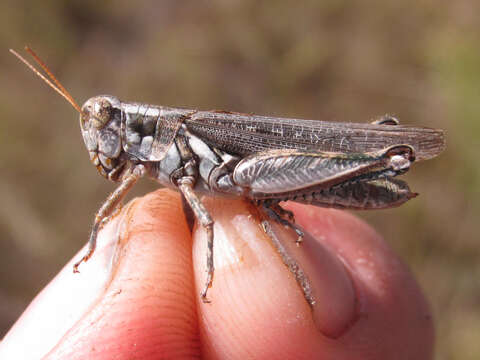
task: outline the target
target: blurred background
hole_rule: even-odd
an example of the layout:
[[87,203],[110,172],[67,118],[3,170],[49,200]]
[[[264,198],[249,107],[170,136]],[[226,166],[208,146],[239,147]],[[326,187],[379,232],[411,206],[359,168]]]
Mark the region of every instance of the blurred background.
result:
[[[388,113],[399,117],[402,123],[446,129],[448,149],[438,158],[418,165],[404,177],[421,196],[396,209],[357,214],[377,228],[411,268],[432,305],[437,324],[437,359],[480,359],[480,16],[480,2],[472,0],[444,1],[370,1],[315,0],[262,2],[253,0],[165,1],[16,1],[6,0],[0,5],[0,338],[33,298],[86,241],[95,212],[114,186],[100,176],[90,163],[80,135],[77,115],[71,107],[7,52],[9,48],[21,50],[25,44],[32,46],[44,59],[64,85],[80,103],[93,95],[112,94],[126,100],[200,109],[221,109],[250,113],[325,120],[368,122],[376,116]],[[146,179],[134,192],[138,196],[157,187]]]

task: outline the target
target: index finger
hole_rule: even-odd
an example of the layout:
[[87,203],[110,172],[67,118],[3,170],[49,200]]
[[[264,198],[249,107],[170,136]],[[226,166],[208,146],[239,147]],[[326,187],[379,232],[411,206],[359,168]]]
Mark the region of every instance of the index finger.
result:
[[[293,204],[297,221],[316,237],[307,237],[299,248],[295,244],[296,234],[273,224],[289,254],[294,257],[310,279],[316,304],[310,309],[303,295],[302,290],[261,228],[253,208],[239,201],[214,199],[205,203],[215,222],[215,256],[216,272],[209,296],[212,302],[208,304],[199,303],[199,321],[203,352],[207,359],[314,359],[318,358],[337,359],[388,359],[392,358],[429,359],[432,353],[433,329],[429,309],[416,283],[407,269],[374,230],[355,217],[345,212]],[[198,228],[194,236],[194,264],[197,289],[201,288],[205,279],[205,256],[206,238],[202,228]]]

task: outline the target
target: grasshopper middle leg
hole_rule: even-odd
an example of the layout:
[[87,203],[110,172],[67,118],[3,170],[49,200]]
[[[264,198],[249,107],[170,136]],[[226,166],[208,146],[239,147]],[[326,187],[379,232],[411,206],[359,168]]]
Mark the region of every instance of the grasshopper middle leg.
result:
[[213,220],[201,201],[196,195],[193,190],[193,183],[187,176],[178,180],[178,186],[190,207],[195,215],[196,218],[205,229],[207,233],[207,279],[204,287],[201,293],[202,301],[207,303],[210,302],[207,297],[208,290],[212,285],[214,273],[213,244],[214,239],[213,228]]
[[195,217],[205,229],[207,233],[207,280],[201,294],[202,301],[206,303],[210,302],[207,297],[208,290],[212,285],[214,273],[213,244],[214,239],[213,226],[213,221],[210,215],[194,191],[194,187],[198,176],[198,165],[185,137],[179,135],[175,140],[176,145],[180,153],[181,158],[183,162],[183,167],[179,169],[173,177],[186,202],[189,206]]

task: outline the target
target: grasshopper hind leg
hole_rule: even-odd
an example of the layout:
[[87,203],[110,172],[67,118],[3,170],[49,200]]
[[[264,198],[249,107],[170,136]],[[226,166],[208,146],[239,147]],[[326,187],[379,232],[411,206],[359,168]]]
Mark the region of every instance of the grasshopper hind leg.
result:
[[[294,277],[297,283],[301,289],[304,297],[311,308],[315,305],[315,299],[313,293],[310,279],[296,260],[290,253],[286,246],[282,243],[281,239],[274,230],[269,219],[265,219],[268,217],[279,224],[293,228],[299,235],[303,237],[303,232],[291,222],[282,218],[281,213],[285,216],[293,215],[291,212],[284,209],[279,206],[278,203],[274,204],[267,201],[261,201],[256,204],[262,207],[264,214],[261,224],[264,231],[271,240],[273,245],[280,256],[282,261]],[[297,240],[297,246],[299,243]]]
[[296,243],[299,244],[303,241],[304,233],[299,226],[295,224],[295,220],[293,212],[284,209],[280,206],[278,201],[273,202],[269,201],[261,201],[260,204],[268,216],[273,220],[284,226],[290,228],[295,231],[298,236]]

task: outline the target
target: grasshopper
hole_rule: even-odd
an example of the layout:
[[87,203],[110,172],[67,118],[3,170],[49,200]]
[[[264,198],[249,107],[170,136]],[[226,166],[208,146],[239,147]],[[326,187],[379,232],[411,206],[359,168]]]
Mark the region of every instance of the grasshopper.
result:
[[34,52],[26,48],[52,81],[48,79],[15,51],[9,50],[71,104],[80,115],[81,132],[92,163],[103,177],[119,184],[97,212],[91,233],[87,252],[74,266],[74,272],[94,254],[98,232],[121,204],[124,197],[140,178],[148,176],[163,186],[180,191],[184,202],[207,232],[207,279],[201,294],[202,301],[207,302],[207,293],[212,284],[214,272],[213,250],[214,246],[213,220],[198,195],[247,198],[262,208],[271,219],[295,230],[301,242],[303,232],[294,222],[293,214],[281,208],[280,203],[287,200],[324,207],[368,210],[399,206],[418,194],[411,192],[407,183],[394,177],[408,171],[413,162],[433,158],[445,149],[445,138],[442,130],[419,127],[401,126],[395,117],[384,116],[371,123],[343,123],[260,116],[223,111],[202,111],[121,101],[117,97],[106,95],[92,97],[80,107]]

